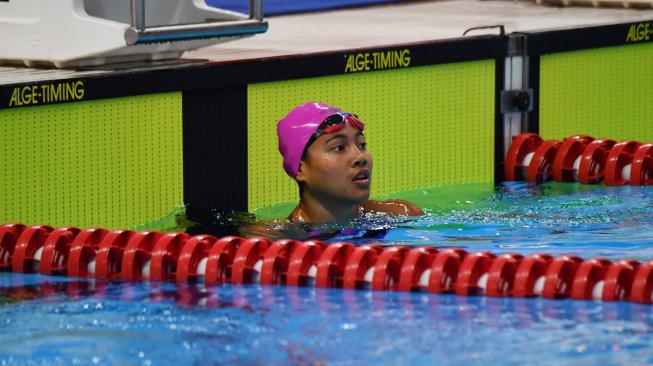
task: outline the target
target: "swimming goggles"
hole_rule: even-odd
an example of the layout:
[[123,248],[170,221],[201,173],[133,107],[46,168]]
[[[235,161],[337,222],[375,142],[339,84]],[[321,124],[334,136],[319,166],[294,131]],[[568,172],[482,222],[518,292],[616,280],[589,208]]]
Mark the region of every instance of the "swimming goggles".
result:
[[324,119],[314,134],[315,139],[316,138],[323,134],[329,135],[335,133],[344,129],[347,122],[353,127],[362,132],[364,128],[364,124],[360,121],[356,115],[349,113],[344,112],[334,114]]

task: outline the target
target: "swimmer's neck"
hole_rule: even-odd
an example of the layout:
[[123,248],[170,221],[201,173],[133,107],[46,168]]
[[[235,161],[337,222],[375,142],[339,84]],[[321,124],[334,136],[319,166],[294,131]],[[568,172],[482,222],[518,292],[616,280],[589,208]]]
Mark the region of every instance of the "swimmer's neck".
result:
[[305,192],[302,196],[299,204],[290,215],[290,219],[295,222],[327,223],[328,222],[345,222],[361,216],[361,208],[360,204],[349,205],[331,200],[320,200]]

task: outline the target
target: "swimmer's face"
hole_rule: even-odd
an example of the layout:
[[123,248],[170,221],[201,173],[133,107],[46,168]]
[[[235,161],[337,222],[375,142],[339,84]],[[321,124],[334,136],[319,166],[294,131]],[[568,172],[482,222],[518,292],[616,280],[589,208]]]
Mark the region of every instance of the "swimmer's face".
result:
[[319,199],[340,201],[344,205],[353,205],[363,203],[369,199],[372,174],[372,157],[366,147],[365,137],[361,131],[347,124],[345,128],[331,135],[324,134],[318,137],[312,145],[307,150],[306,159],[301,161],[299,171],[296,177],[297,181],[304,183],[304,190]]

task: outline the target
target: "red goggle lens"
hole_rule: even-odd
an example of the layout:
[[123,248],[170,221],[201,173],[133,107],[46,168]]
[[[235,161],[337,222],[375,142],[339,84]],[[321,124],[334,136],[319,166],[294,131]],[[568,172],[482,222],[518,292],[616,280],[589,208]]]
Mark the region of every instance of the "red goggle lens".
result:
[[355,115],[351,114],[334,114],[326,119],[323,123],[323,127],[322,131],[319,131],[319,134],[327,134],[327,135],[335,133],[343,129],[346,125],[347,122],[353,127],[360,131],[364,131],[364,125]]

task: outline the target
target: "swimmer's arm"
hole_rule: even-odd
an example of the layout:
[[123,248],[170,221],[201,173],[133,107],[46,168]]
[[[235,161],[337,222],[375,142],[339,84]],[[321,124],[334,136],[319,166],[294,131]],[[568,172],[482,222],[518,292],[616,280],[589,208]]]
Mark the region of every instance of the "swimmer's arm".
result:
[[383,201],[369,200],[362,204],[364,212],[382,212],[396,215],[411,216],[419,216],[424,214],[423,210],[410,202],[398,199],[392,199]]

